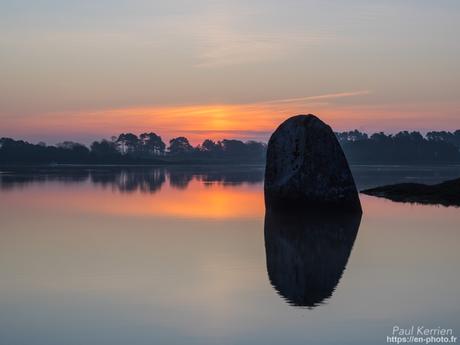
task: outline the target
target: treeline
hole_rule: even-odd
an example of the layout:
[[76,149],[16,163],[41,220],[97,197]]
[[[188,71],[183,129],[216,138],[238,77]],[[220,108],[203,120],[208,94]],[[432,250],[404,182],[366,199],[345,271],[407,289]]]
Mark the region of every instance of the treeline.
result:
[[44,143],[32,144],[25,141],[6,138],[0,138],[0,164],[7,164],[112,164],[116,164],[185,163],[227,162],[232,163],[261,163],[265,161],[266,143],[251,141],[229,140],[215,141],[208,139],[204,140],[202,144],[193,147],[187,138],[179,137],[171,139],[167,147],[160,136],[152,132],[142,134],[138,136],[131,133],[123,133],[109,140],[94,141],[89,148],[82,144],[76,142],[68,141],[54,145],[48,145]]
[[351,131],[336,133],[337,138],[341,144],[350,163],[355,164],[425,164],[448,163],[460,163],[460,129],[454,132],[440,131],[431,131],[425,136],[415,131],[410,132],[403,131],[393,135],[381,132],[370,135],[356,130]]
[[[172,138],[167,146],[160,136],[152,132],[138,135],[130,133],[123,133],[108,140],[95,141],[88,147],[82,144],[68,141],[55,145],[47,145],[43,143],[33,144],[20,140],[5,138],[0,138],[0,164],[123,164],[214,163],[264,163],[267,145],[261,142],[251,141],[230,140],[226,139],[219,141],[205,140],[200,145],[192,146],[187,138],[183,137]],[[460,163],[460,129],[454,132],[438,131],[429,132],[424,136],[418,132],[403,131],[393,135],[381,132],[370,135],[356,130],[336,133],[337,138],[341,144],[350,163],[355,164],[415,164]]]

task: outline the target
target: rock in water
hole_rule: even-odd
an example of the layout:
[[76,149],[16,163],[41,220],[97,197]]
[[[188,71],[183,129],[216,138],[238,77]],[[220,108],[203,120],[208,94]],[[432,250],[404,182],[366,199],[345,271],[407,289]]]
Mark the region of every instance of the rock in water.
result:
[[268,144],[264,191],[265,191],[266,208],[290,208],[294,207],[314,209],[361,212],[361,205],[356,187],[344,153],[334,133],[331,128],[315,116],[310,114],[291,117],[281,124],[272,135]]

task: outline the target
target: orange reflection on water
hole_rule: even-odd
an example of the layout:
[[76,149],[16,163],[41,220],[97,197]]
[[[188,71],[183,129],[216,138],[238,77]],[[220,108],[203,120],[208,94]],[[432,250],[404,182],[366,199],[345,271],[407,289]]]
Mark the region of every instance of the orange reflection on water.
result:
[[63,187],[58,185],[35,185],[20,191],[16,190],[10,196],[8,206],[20,208],[27,203],[27,207],[53,209],[57,212],[64,212],[98,214],[104,214],[116,216],[147,216],[193,218],[204,218],[225,219],[259,217],[264,215],[264,204],[260,186],[250,186],[246,185],[236,186],[227,186],[221,183],[206,184],[194,178],[189,183],[185,190],[172,187],[169,183],[165,183],[160,190],[154,193],[148,193],[138,190],[130,192],[123,192],[115,188],[95,186],[88,183]]
[[[150,194],[137,192],[130,194],[117,193],[117,195],[110,204],[96,206],[101,212],[112,214],[134,215],[139,216],[149,215],[194,218],[231,218],[254,217],[263,215],[264,207],[260,191],[256,188],[243,188],[235,187],[229,188],[222,184],[205,185],[201,182],[196,180],[192,180],[187,187],[186,191],[174,188],[167,184],[165,184],[161,191],[161,197],[156,197],[160,194]],[[105,200],[105,196],[101,194],[101,198]],[[100,201],[94,200],[95,205]]]

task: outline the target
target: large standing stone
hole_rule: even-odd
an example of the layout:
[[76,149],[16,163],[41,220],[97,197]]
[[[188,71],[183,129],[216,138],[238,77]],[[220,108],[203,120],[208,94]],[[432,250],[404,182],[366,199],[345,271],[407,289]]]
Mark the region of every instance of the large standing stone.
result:
[[357,190],[345,156],[337,139],[331,128],[315,116],[311,115],[299,115],[289,118],[278,127],[269,140],[265,176],[265,199],[267,208],[289,208],[296,207],[312,209],[322,209],[338,211],[354,211],[361,212],[361,207]]

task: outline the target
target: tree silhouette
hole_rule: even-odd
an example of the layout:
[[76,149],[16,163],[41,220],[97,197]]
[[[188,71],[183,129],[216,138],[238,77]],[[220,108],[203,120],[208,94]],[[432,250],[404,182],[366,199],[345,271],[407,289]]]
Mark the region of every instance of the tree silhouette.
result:
[[218,153],[222,151],[222,146],[220,142],[215,143],[213,140],[207,139],[205,140],[204,140],[200,147],[200,150],[203,152],[214,153]]
[[348,158],[351,163],[386,164],[416,164],[447,163],[460,162],[460,158],[459,145],[455,146],[454,134],[447,132],[429,132],[425,139],[420,132],[412,131],[402,131],[394,135],[387,135],[382,132],[374,133],[368,138],[360,134],[356,131],[338,133],[336,134]]
[[170,140],[169,151],[170,154],[175,155],[181,155],[193,152],[194,150],[193,146],[189,143],[188,139],[184,137],[178,137]]
[[118,145],[118,150],[123,154],[136,154],[138,151],[139,144],[139,140],[137,136],[131,133],[123,133],[121,134],[120,134],[116,141],[117,147]]
[[151,131],[150,133],[142,133],[139,137],[141,151],[144,155],[149,156],[154,156],[163,155],[165,151],[166,146],[161,137]]
[[114,142],[103,139],[104,140],[98,141],[94,141],[91,145],[91,152],[97,157],[112,157],[119,156],[119,153]]
[[[265,163],[267,145],[261,142],[251,141],[244,142],[236,139],[226,139],[216,142],[209,139],[204,140],[202,144],[194,148],[185,136],[171,139],[169,143],[168,151],[165,151],[165,145],[160,136],[153,132],[145,132],[137,136],[131,133],[123,133],[109,140],[94,141],[89,149],[80,143],[69,141],[65,141],[54,146],[43,143],[32,144],[25,141],[8,138],[0,138],[0,164],[48,164],[53,163],[62,164],[83,163],[87,164],[102,163],[122,164],[183,162],[198,163],[214,162],[225,163]],[[361,164],[421,164],[444,163],[460,163],[460,129],[454,132],[440,131],[431,131],[424,137],[421,133],[414,131],[402,131],[393,135],[380,132],[369,135],[357,130],[335,133],[350,163]]]

